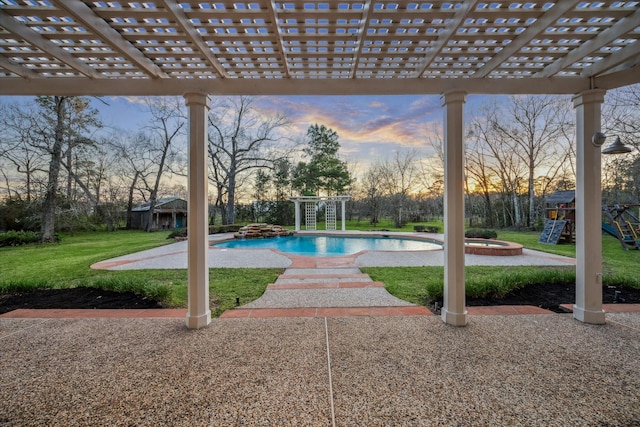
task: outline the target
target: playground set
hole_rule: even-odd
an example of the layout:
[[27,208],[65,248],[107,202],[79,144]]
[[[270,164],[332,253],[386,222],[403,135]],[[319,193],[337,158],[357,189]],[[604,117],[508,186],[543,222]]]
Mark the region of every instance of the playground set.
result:
[[[539,239],[539,243],[551,244],[566,243],[573,243],[575,238],[575,191],[570,190],[566,191],[556,191],[546,199],[546,218],[544,228]],[[618,239],[624,250],[631,248],[640,250],[640,219],[632,211],[632,207],[637,209],[640,205],[616,205],[602,205],[603,214],[602,231]]]

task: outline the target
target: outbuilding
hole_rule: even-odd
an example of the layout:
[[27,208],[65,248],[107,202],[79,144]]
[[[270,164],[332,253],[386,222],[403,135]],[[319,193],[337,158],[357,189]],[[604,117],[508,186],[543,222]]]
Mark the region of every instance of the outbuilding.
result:
[[[152,215],[148,215],[152,204],[150,202],[146,202],[133,208],[131,212],[131,228],[146,230],[172,229],[186,227],[187,223],[187,201],[177,197],[171,197],[158,199],[155,204]],[[148,227],[149,221],[152,221],[151,226]]]

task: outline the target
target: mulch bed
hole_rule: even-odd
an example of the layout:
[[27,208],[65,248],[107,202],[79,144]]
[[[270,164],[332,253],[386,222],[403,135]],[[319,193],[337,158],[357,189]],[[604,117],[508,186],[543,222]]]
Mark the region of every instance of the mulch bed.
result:
[[[560,307],[560,304],[571,304],[575,303],[575,285],[559,284],[536,284],[514,290],[502,298],[466,298],[466,306],[475,306],[512,305],[529,305],[539,307],[559,313],[566,313],[566,310]],[[621,303],[636,304],[640,303],[640,289],[603,286],[603,303],[608,304]],[[438,307],[442,307],[443,302],[441,298],[437,303]]]
[[[117,292],[91,288],[80,287],[67,289],[38,290],[4,295],[0,295],[0,314],[21,308],[36,309],[122,309],[163,308],[160,302],[136,294],[132,292]],[[541,284],[528,286],[515,290],[502,298],[466,298],[466,306],[519,305],[531,305],[561,313],[565,312],[559,304],[573,304],[575,300],[575,286],[562,284]],[[640,304],[640,289],[626,288],[619,288],[603,286],[603,303],[609,304],[616,303],[625,303]],[[442,300],[440,300],[437,307],[442,307]]]
[[132,292],[119,292],[83,287],[65,289],[45,289],[4,295],[0,295],[0,314],[17,309],[134,309],[163,308],[159,302],[136,294]]

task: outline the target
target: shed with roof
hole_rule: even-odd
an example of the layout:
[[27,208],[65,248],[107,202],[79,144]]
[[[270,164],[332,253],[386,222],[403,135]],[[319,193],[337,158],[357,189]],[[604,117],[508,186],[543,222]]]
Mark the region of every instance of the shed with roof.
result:
[[[135,229],[149,230],[172,229],[186,227],[187,223],[187,201],[178,197],[159,198],[155,203],[151,214],[149,214],[152,203],[149,201],[132,208],[131,213],[131,227]],[[149,228],[149,221],[151,221],[151,225]]]

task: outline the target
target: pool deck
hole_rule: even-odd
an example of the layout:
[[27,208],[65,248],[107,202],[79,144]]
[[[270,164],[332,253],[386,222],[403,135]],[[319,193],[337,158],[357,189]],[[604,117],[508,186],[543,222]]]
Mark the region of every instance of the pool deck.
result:
[[[233,268],[282,268],[297,267],[301,264],[329,263],[354,265],[358,267],[390,266],[436,266],[444,264],[444,251],[440,250],[391,252],[383,251],[365,251],[352,255],[340,257],[304,257],[292,255],[270,249],[222,249],[210,246],[208,259],[210,268],[228,267]],[[144,251],[119,257],[94,264],[91,268],[114,270],[141,269],[187,269],[187,242],[183,241]],[[524,249],[522,255],[509,256],[465,255],[465,265],[529,265],[550,266],[575,265],[575,259],[550,254],[538,251]],[[422,237],[426,236],[442,240],[444,236],[439,234],[385,232],[384,235],[403,237],[409,236]],[[210,242],[225,240],[233,237],[232,233],[209,235]],[[357,236],[378,235],[382,233],[348,232],[349,236]]]

